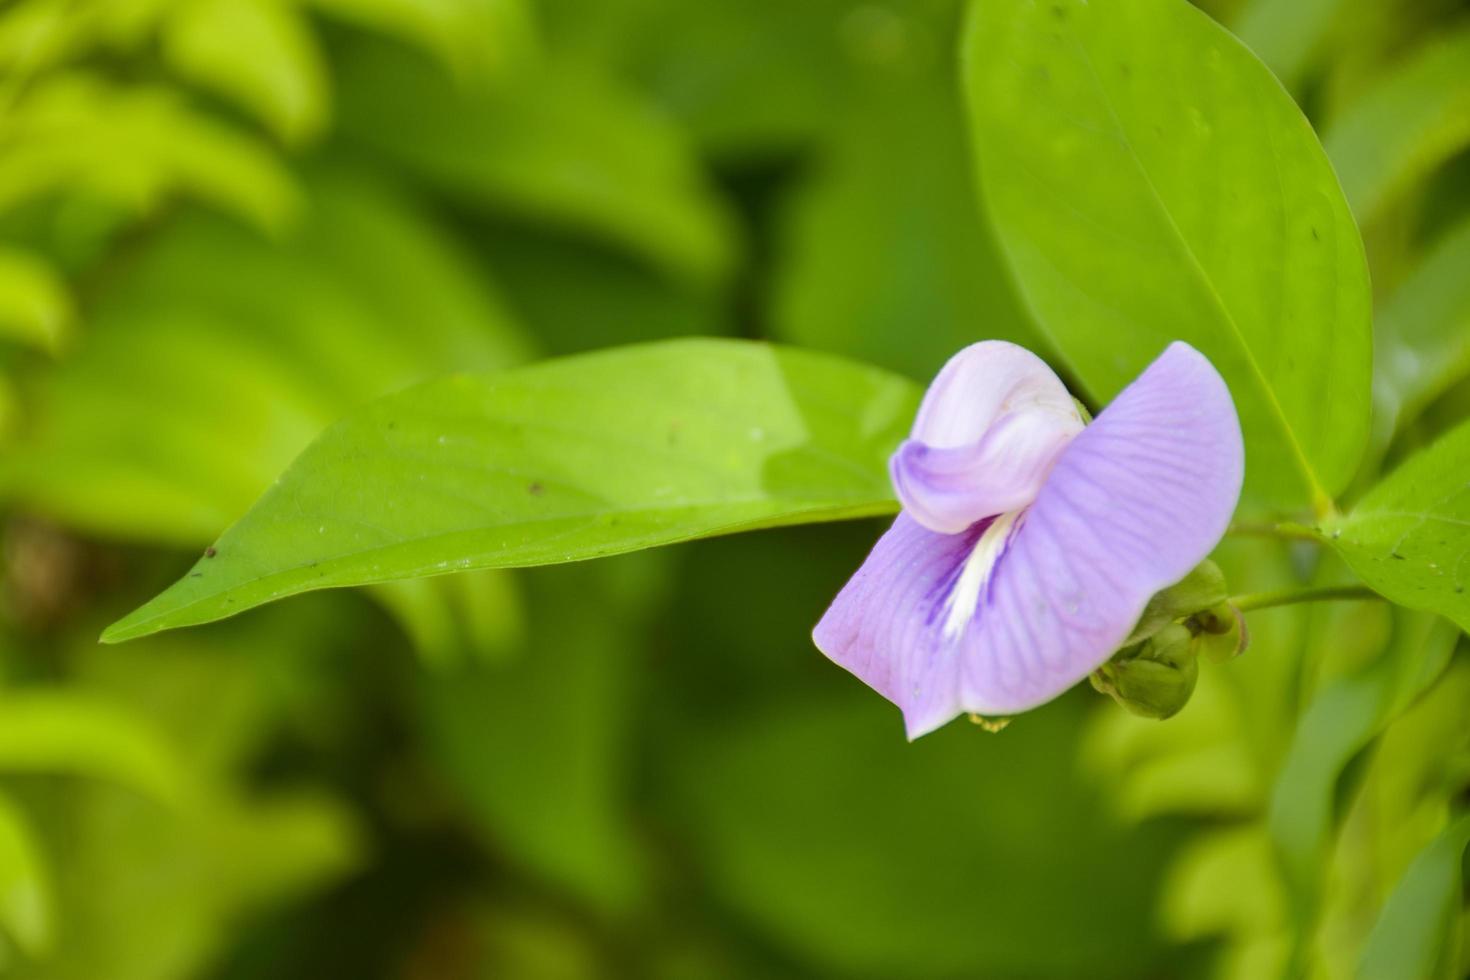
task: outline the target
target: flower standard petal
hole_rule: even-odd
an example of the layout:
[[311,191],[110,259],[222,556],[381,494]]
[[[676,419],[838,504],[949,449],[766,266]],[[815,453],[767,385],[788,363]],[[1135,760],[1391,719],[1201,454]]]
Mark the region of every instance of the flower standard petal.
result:
[[[911,738],[935,729],[963,711],[1010,715],[1053,699],[1099,666],[1122,644],[1152,594],[1184,577],[1219,542],[1233,513],[1243,477],[1243,449],[1237,417],[1227,387],[1209,362],[1193,348],[1176,342],[1063,450],[1033,503],[1012,519],[1003,541],[985,535],[997,523],[989,520],[955,536],[928,531],[907,514],[901,515],[813,631],[818,648],[900,706]],[[978,593],[965,575],[982,546],[989,564]]]
[[951,358],[930,386],[918,412],[911,436],[893,457],[891,471],[896,491],[906,511],[924,527],[944,533],[959,533],[978,520],[1023,506],[1033,499],[1062,448],[1083,429],[1083,422],[1066,388],[1044,362],[1025,349],[1003,341],[985,341],[967,347]]

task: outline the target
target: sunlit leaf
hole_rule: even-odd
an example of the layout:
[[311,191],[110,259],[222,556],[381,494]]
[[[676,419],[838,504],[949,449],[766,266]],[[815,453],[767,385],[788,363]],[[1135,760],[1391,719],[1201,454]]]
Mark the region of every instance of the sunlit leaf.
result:
[[1470,425],[1467,421],[1409,459],[1373,489],[1347,514],[1327,521],[1322,529],[1364,583],[1406,607],[1439,613],[1470,630],[1470,482]]
[[1228,940],[1212,975],[1229,980],[1246,980],[1283,974],[1290,954],[1289,936],[1284,929],[1288,899],[1275,872],[1271,840],[1260,825],[1246,824],[1199,836],[1183,851],[1170,872],[1159,904],[1166,934],[1183,941]]
[[27,956],[40,956],[49,950],[56,930],[53,889],[47,863],[23,815],[6,796],[0,795],[0,928]]
[[48,77],[12,109],[0,137],[0,209],[58,194],[94,198],[137,214],[147,214],[170,196],[191,197],[235,213],[266,228],[280,228],[298,204],[294,182],[269,149],[239,130],[191,108],[177,92],[156,86],[116,87],[91,74],[67,73]]
[[498,79],[461,82],[414,52],[362,41],[344,51],[340,97],[342,125],[352,138],[467,204],[545,220],[617,243],[677,274],[706,283],[726,276],[733,261],[733,222],[705,178],[681,133],[654,106],[612,80],[573,65],[532,66]]
[[1326,147],[1359,220],[1365,225],[1374,221],[1406,190],[1470,142],[1470,74],[1464,67],[1470,60],[1470,29],[1435,37],[1369,89],[1332,122],[1325,134]]
[[110,780],[165,801],[177,800],[185,789],[185,780],[167,743],[146,721],[109,702],[64,691],[13,690],[0,696],[0,773],[66,773]]
[[1396,886],[1371,933],[1359,964],[1358,976],[1364,980],[1434,980],[1458,975],[1457,964],[1444,961],[1450,947],[1446,934],[1456,927],[1462,900],[1462,865],[1466,848],[1470,841],[1470,814],[1456,820],[1420,854]]
[[602,556],[725,532],[894,511],[884,460],[911,421],[918,394],[914,385],[886,373],[819,355],[740,342],[690,340],[647,345],[564,359],[504,373],[459,375],[377,401],[328,430],[178,584],[107,631],[110,642],[221,618],[267,601],[310,589],[361,584],[476,568],[542,564]]
[[193,0],[178,7],[164,34],[163,50],[170,63],[185,76],[240,103],[286,140],[297,141],[315,134],[326,120],[328,94],[325,68],[310,27],[292,0]]
[[351,173],[328,173],[309,181],[312,205],[287,238],[273,242],[225,221],[193,216],[161,234],[96,299],[83,343],[54,373],[41,380],[27,431],[16,451],[0,458],[0,486],[29,510],[115,538],[160,541],[201,549],[224,525],[239,517],[302,448],[337,417],[376,396],[451,370],[504,367],[523,359],[529,346],[493,294],[487,278],[468,267],[464,256],[409,202]]
[[520,591],[512,575],[504,570],[488,569],[429,579],[408,579],[371,586],[371,594],[398,619],[421,656],[434,667],[467,669],[466,660],[483,661],[499,664],[512,656],[524,639],[525,624]]
[[984,0],[976,5],[964,42],[969,96],[983,188],[1003,245],[1040,326],[1093,396],[1105,402],[1172,340],[1185,339],[1209,355],[1231,386],[1247,438],[1247,492],[1282,507],[1312,503],[1320,513],[1354,473],[1367,433],[1370,404],[1370,296],[1362,243],[1329,164],[1307,121],[1266,68],[1233,37],[1183,0]]
[[40,258],[31,253],[0,247],[0,338],[55,351],[59,346],[72,322],[73,308],[68,290],[56,271]]

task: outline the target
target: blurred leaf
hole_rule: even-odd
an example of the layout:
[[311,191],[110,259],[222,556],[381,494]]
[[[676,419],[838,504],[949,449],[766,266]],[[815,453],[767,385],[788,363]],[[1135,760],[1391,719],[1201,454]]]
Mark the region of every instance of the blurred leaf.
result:
[[1457,976],[1460,965],[1446,955],[1453,947],[1446,939],[1452,929],[1457,929],[1462,900],[1462,866],[1466,849],[1470,841],[1470,815],[1463,815],[1450,825],[1413,863],[1391,895],[1371,933],[1359,965],[1358,976],[1367,980],[1432,980]]
[[298,142],[316,134],[326,120],[328,95],[325,68],[310,27],[292,0],[185,0],[169,20],[163,39],[164,54],[175,69],[192,80],[238,102],[288,142]]
[[1359,960],[1387,897],[1423,849],[1443,831],[1465,783],[1464,755],[1470,730],[1466,728],[1464,706],[1470,702],[1470,660],[1457,656],[1440,678],[1395,720],[1349,773],[1354,783],[1347,813],[1326,873],[1330,887],[1324,891],[1321,918],[1314,949],[1325,976],[1356,976]]
[[1467,421],[1409,459],[1375,487],[1346,515],[1333,517],[1322,526],[1334,546],[1364,582],[1388,598],[1410,608],[1436,612],[1453,620],[1463,629],[1470,629],[1470,594],[1465,590],[1470,577],[1470,481],[1470,425]]
[[536,48],[535,23],[527,0],[318,0],[304,0],[322,12],[356,24],[423,45],[464,78],[484,70],[492,74],[511,69],[525,61]]
[[472,242],[503,287],[507,303],[550,354],[577,353],[611,346],[694,335],[733,335],[737,313],[725,299],[697,286],[675,282],[632,257],[608,247],[520,223],[472,228]]
[[1339,778],[1350,761],[1441,675],[1460,636],[1459,630],[1435,616],[1399,611],[1394,638],[1381,655],[1366,667],[1329,683],[1315,695],[1300,719],[1291,747],[1277,774],[1267,824],[1282,856],[1292,884],[1306,903],[1301,911],[1304,916],[1316,915],[1315,905],[1338,816],[1334,811]]
[[[531,575],[530,643],[512,663],[471,665],[425,677],[423,695],[431,754],[462,796],[491,848],[606,911],[625,914],[648,886],[623,801],[631,764],[631,698],[643,659],[637,642],[649,593],[659,592],[659,556],[640,554],[605,563],[572,565]],[[510,750],[533,732],[537,733],[535,752]],[[629,581],[643,583],[642,595],[627,595]]]
[[[901,976],[907,978],[974,976],[1071,977],[1090,974],[1102,962],[1111,976],[1163,974],[1141,910],[1149,905],[1168,832],[1129,836],[1109,821],[1071,766],[1082,700],[1073,698],[1028,715],[997,736],[970,726],[951,726],[921,743],[905,745],[886,706],[854,684],[839,703],[780,699],[717,721],[693,716],[659,742],[672,761],[677,816],[720,899],[777,941],[807,956],[810,976]],[[801,641],[791,638],[782,647],[795,654]]]
[[110,702],[64,690],[14,689],[0,696],[0,773],[67,773],[110,780],[165,802],[179,802],[188,785],[172,750],[147,721]]
[[1209,355],[1231,386],[1247,440],[1247,490],[1280,507],[1311,504],[1321,513],[1353,474],[1367,434],[1370,403],[1370,294],[1361,241],[1330,166],[1305,119],[1265,68],[1231,36],[1182,0],[1058,0],[1050,3],[986,0],[976,5],[966,38],[967,83],[985,196],[1020,284],[1042,328],[1095,398],[1106,402],[1173,339],[1185,339]]
[[654,108],[607,77],[597,77],[571,64],[528,67],[499,79],[460,82],[413,52],[363,40],[345,48],[340,73],[342,126],[349,136],[466,204],[524,215],[584,231],[627,247],[673,273],[706,284],[726,276],[733,262],[733,225],[678,130]]
[[401,623],[417,651],[432,665],[442,667],[462,666],[466,658],[498,663],[510,657],[522,641],[525,627],[520,592],[513,577],[504,570],[487,569],[434,579],[408,579],[374,585],[370,591]]
[[1414,418],[1425,406],[1470,373],[1470,277],[1464,273],[1470,266],[1470,221],[1466,221],[1440,238],[1407,281],[1385,302],[1375,321],[1375,455],[1380,455],[1399,426]]
[[1219,672],[1206,670],[1190,703],[1165,726],[1118,710],[1099,711],[1083,745],[1084,757],[1098,780],[1108,785],[1110,801],[1120,815],[1134,823],[1166,814],[1187,814],[1202,817],[1246,816],[1258,812],[1265,792],[1259,764],[1239,737],[1243,714],[1237,702],[1240,695]]
[[[103,649],[88,641],[70,657],[77,696],[107,700],[148,718],[163,732],[188,775],[191,791],[178,806],[165,807],[150,799],[97,781],[72,781],[53,792],[28,797],[36,828],[54,862],[59,940],[48,958],[12,971],[15,977],[55,980],[183,980],[206,975],[221,950],[237,943],[252,917],[273,906],[301,915],[291,906],[360,865],[365,847],[362,823],[340,798],[308,783],[301,772],[275,773],[262,788],[262,759],[282,736],[305,676],[349,655],[359,673],[371,627],[333,602],[302,602],[212,631],[203,643],[199,634],[181,634],[122,649]],[[316,691],[304,707],[318,720],[331,719],[332,703]],[[350,681],[339,668],[332,679],[336,690]]]
[[1297,89],[1305,73],[1309,70],[1345,0],[1295,0],[1286,4],[1276,0],[1251,0],[1235,22],[1234,33],[1255,53],[1288,88]]
[[71,324],[73,311],[70,297],[65,284],[55,270],[35,254],[0,246],[0,337],[51,351],[59,349]]
[[1191,941],[1224,937],[1230,940],[1211,975],[1226,980],[1255,980],[1262,977],[1285,976],[1290,951],[1289,934],[1285,929],[1285,894],[1277,877],[1269,836],[1260,825],[1246,825],[1199,836],[1181,855],[1170,872],[1160,905],[1167,934],[1180,940]]
[[19,203],[58,194],[95,198],[141,215],[150,212],[170,195],[187,195],[232,212],[269,230],[281,227],[298,204],[292,179],[268,148],[235,129],[194,110],[171,90],[141,86],[117,89],[95,76],[76,73],[49,76],[12,109],[0,134],[0,209],[14,208]]
[[955,350],[983,338],[1003,338],[1034,347],[1038,345],[975,201],[960,109],[951,78],[937,72],[916,82],[883,87],[852,108],[785,212],[784,261],[777,268],[773,316],[777,335],[792,342],[862,358],[919,377],[931,377]]
[[54,898],[47,864],[23,816],[7,797],[0,795],[0,925],[25,955],[36,957],[48,952],[54,940]]
[[0,462],[0,486],[27,508],[108,536],[200,547],[241,514],[308,442],[339,415],[381,394],[450,370],[498,367],[522,360],[528,346],[486,285],[454,247],[407,202],[360,178],[332,171],[309,182],[311,207],[290,237],[275,244],[229,223],[196,215],[176,224],[138,255],[97,300],[85,339],[73,356],[41,383],[22,446]]
[[1325,144],[1355,213],[1365,226],[1375,222],[1404,191],[1470,143],[1470,74],[1464,67],[1470,60],[1470,29],[1435,37],[1381,79],[1335,118],[1326,133]]
[[889,43],[876,46],[892,60],[904,60],[919,46],[927,56],[942,42],[924,36],[933,46],[915,44],[916,23],[932,4],[886,5],[850,0],[746,0],[740,3],[688,3],[683,0],[549,0],[545,5],[550,36],[580,57],[636,79],[681,122],[705,152],[739,162],[761,160],[801,147],[826,130],[858,82],[863,43],[877,32]]
[[705,340],[654,344],[559,360],[506,373],[456,376],[381,400],[339,422],[303,454],[251,511],[175,586],[107,631],[107,641],[118,641],[174,627],[210,621],[301,591],[482,568],[553,563],[595,557],[740,530],[885,513],[895,509],[883,462],[910,422],[919,394],[910,383],[870,368],[810,353],[738,342]]

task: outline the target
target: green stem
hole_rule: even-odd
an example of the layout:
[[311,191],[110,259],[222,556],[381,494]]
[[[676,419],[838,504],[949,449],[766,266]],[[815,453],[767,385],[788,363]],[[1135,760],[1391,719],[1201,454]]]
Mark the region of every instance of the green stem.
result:
[[1297,588],[1275,590],[1234,596],[1228,601],[1240,611],[1245,612],[1298,603],[1320,601],[1382,599],[1379,594],[1363,586],[1337,586],[1331,587]]
[[1239,536],[1252,536],[1278,538],[1286,540],[1301,540],[1321,543],[1323,539],[1321,533],[1316,529],[1309,526],[1293,522],[1240,522],[1231,525],[1227,533]]

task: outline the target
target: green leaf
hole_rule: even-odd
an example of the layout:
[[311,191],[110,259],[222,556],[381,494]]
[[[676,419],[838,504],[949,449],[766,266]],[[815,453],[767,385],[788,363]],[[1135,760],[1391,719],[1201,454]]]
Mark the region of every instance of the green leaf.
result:
[[1231,386],[1247,439],[1247,492],[1270,504],[1329,510],[1328,496],[1346,486],[1363,451],[1370,411],[1370,294],[1362,242],[1326,157],[1304,117],[1265,67],[1229,34],[1183,0],[983,0],[976,5],[964,41],[967,85],[985,198],[1024,295],[1043,330],[1097,401],[1107,401],[1171,341],[1182,338],[1209,356]]
[[1350,513],[1325,522],[1323,531],[1362,580],[1386,597],[1407,607],[1435,612],[1454,620],[1463,629],[1470,630],[1470,495],[1470,422],[1465,422],[1405,462],[1366,495]]
[[[1276,777],[1269,813],[1269,827],[1289,875],[1289,882],[1310,901],[1321,886],[1321,871],[1328,863],[1328,849],[1337,822],[1336,793],[1339,778],[1350,761],[1440,677],[1460,637],[1459,631],[1439,617],[1397,610],[1394,638],[1381,655],[1365,667],[1329,682],[1315,695],[1300,719],[1290,748]],[[1383,612],[1369,608],[1345,613],[1349,617]],[[1358,619],[1348,619],[1348,627],[1362,633],[1363,627]]]
[[51,947],[55,930],[54,895],[46,860],[24,817],[6,796],[0,795],[0,925],[22,951],[32,957],[44,955]]
[[949,72],[932,71],[913,81],[868,86],[868,96],[849,107],[785,213],[781,250],[787,259],[778,267],[772,314],[777,335],[793,343],[842,353],[921,377],[931,377],[954,351],[983,338],[1002,338],[1035,348],[1037,339],[1018,300],[992,236],[979,214],[964,141],[962,110]]
[[[1100,962],[1110,976],[1150,976],[1162,971],[1148,913],[1172,833],[1160,827],[1128,833],[1103,811],[1091,785],[1071,776],[1085,699],[1071,697],[1018,720],[997,736],[970,725],[951,725],[925,742],[907,746],[895,734],[891,708],[855,684],[836,698],[829,684],[816,699],[785,690],[729,717],[694,715],[655,745],[666,757],[674,812],[667,818],[687,836],[707,889],[773,941],[814,965],[801,975],[900,977],[912,980],[964,977],[1072,977],[1097,975]],[[775,641],[788,657],[799,657],[798,640]],[[832,801],[847,801],[848,811],[836,816]]]
[[498,72],[522,62],[536,47],[535,26],[528,0],[446,0],[427,4],[419,0],[304,0],[309,5],[331,16],[423,46],[462,76],[482,71]]
[[173,90],[148,86],[117,87],[90,73],[75,72],[54,75],[35,85],[13,109],[0,136],[0,210],[55,195],[98,201],[138,214],[152,212],[170,195],[184,194],[232,212],[267,229],[280,229],[299,204],[292,178],[269,148],[214,118],[193,109]]
[[330,171],[307,179],[310,205],[290,234],[272,242],[228,221],[194,214],[160,231],[94,299],[84,343],[53,372],[38,380],[27,429],[15,450],[0,457],[0,483],[14,502],[62,522],[111,537],[201,547],[244,511],[315,435],[342,415],[371,399],[457,368],[491,369],[524,360],[529,347],[488,284],[422,212],[376,183],[348,172]]
[[1470,815],[1462,815],[1420,853],[1392,892],[1368,938],[1356,975],[1363,980],[1433,980],[1458,974],[1454,964],[1442,962],[1448,947],[1446,937],[1456,925],[1462,902],[1462,864],[1466,848],[1470,843]]
[[884,462],[910,423],[919,395],[915,385],[877,370],[810,353],[735,341],[691,340],[647,345],[564,359],[504,373],[454,376],[377,401],[328,430],[179,583],[105,632],[109,643],[218,618],[297,592],[479,568],[543,564],[597,557],[738,530],[886,513],[895,510]]
[[1297,0],[1285,4],[1277,0],[1251,0],[1242,12],[1235,24],[1234,32],[1271,70],[1288,87],[1296,89],[1318,53],[1334,21],[1344,4],[1344,0]]
[[179,6],[165,28],[162,50],[172,65],[184,75],[240,103],[284,139],[297,142],[316,133],[325,122],[327,111],[327,79],[322,57],[308,23],[291,0],[194,0]]
[[1470,142],[1470,74],[1464,67],[1470,60],[1470,29],[1436,37],[1368,90],[1332,122],[1325,135],[1326,147],[1359,220],[1366,226],[1375,221],[1410,186],[1427,175]]
[[[530,596],[528,643],[512,662],[463,664],[458,669],[425,674],[422,681],[423,722],[431,758],[458,795],[489,848],[609,912],[625,913],[648,888],[636,839],[627,815],[627,781],[636,757],[633,748],[634,694],[645,662],[648,595],[661,596],[667,584],[660,575],[670,555],[645,553],[608,562],[580,563],[523,576]],[[537,752],[487,751],[487,746],[512,746],[529,731],[537,731]],[[628,595],[630,584],[642,586],[642,595]]]
[[681,132],[649,103],[614,80],[570,64],[528,66],[499,78],[459,81],[415,52],[365,40],[345,47],[339,76],[342,128],[351,138],[466,204],[550,222],[623,246],[674,274],[705,284],[728,274],[734,258],[732,218],[706,178]]
[[1375,321],[1374,447],[1378,452],[1385,448],[1397,430],[1470,372],[1470,278],[1464,271],[1470,267],[1470,221],[1465,221],[1441,238],[1409,277],[1383,305]]
[[0,695],[0,772],[63,773],[107,779],[167,802],[180,798],[186,780],[169,746],[156,731],[142,719],[103,699],[64,692],[28,691]]
[[0,247],[0,339],[8,339],[54,352],[60,347],[71,324],[73,312],[70,296],[64,283],[54,269],[42,259],[28,252]]

